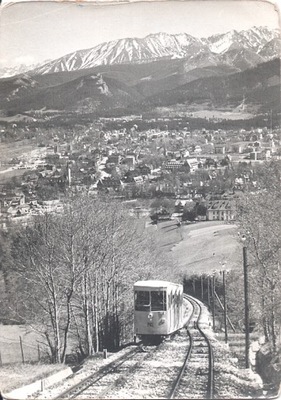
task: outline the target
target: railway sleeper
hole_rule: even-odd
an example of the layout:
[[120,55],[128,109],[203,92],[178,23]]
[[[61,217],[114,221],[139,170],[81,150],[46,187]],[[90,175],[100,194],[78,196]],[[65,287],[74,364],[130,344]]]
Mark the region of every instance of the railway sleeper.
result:
[[200,368],[197,370],[196,370],[195,374],[197,375],[204,376],[209,375],[209,373],[208,369]]

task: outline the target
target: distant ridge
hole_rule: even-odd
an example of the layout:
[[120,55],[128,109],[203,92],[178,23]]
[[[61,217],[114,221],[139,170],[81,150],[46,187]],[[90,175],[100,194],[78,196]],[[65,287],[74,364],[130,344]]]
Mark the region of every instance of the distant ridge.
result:
[[226,108],[231,110],[237,107],[253,113],[280,109],[280,39],[279,32],[260,27],[244,31],[233,31],[203,39],[199,39],[185,33],[173,35],[162,33],[152,34],[142,39],[129,38],[101,44],[92,49],[77,51],[27,72],[8,78],[0,79],[0,109],[3,115],[10,115],[44,108],[55,110],[106,115],[116,111],[121,113],[149,111],[161,107],[167,107],[174,110],[196,106],[206,109]]
[[[91,68],[103,65],[108,65],[132,63],[140,63],[153,61],[161,59],[180,59],[184,58],[188,60],[192,63],[192,68],[196,67],[195,60],[200,59],[200,67],[204,67],[210,65],[216,65],[225,64],[243,69],[248,68],[257,64],[280,56],[280,47],[281,43],[279,30],[271,30],[266,27],[254,27],[248,30],[238,31],[233,30],[226,33],[213,35],[207,38],[197,38],[191,35],[184,33],[174,34],[160,33],[147,35],[145,38],[126,38],[102,43],[92,48],[73,52],[43,65],[33,70],[31,74],[43,74],[67,71],[74,71]],[[241,53],[247,51],[247,61],[242,64],[236,63],[236,58],[243,57]]]

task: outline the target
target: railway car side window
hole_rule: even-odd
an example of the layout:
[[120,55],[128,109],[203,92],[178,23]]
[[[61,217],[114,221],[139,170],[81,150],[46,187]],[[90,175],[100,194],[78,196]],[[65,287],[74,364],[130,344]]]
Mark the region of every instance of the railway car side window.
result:
[[169,293],[168,298],[168,307],[170,308],[172,304],[172,293]]
[[149,296],[149,292],[147,291],[135,291],[135,310],[138,311],[146,311],[149,309],[150,305]]
[[166,311],[166,291],[151,291],[151,311]]
[[177,292],[176,295],[176,305],[179,306],[181,302],[181,297],[180,292]]

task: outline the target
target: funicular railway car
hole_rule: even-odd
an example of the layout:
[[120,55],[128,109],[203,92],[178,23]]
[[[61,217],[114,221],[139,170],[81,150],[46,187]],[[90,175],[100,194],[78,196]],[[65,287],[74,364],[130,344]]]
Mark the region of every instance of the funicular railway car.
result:
[[140,337],[144,340],[149,341],[155,339],[160,339],[171,334],[181,328],[183,324],[183,285],[172,283],[164,281],[152,280],[147,281],[139,281],[134,284],[134,297],[135,301],[134,314],[134,331],[135,335]]

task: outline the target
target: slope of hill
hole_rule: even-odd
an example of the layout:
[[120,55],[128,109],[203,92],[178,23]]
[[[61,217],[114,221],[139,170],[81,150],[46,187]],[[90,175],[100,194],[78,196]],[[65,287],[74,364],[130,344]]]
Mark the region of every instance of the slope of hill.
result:
[[275,37],[277,38],[274,38],[265,44],[262,48],[259,53],[260,56],[267,60],[268,60],[272,58],[272,54],[274,54],[280,58],[281,54],[281,41],[280,37]]
[[[27,74],[8,79],[0,80],[0,109],[11,114],[42,108],[83,112],[94,112],[98,113],[121,108],[125,114],[131,110],[140,112],[162,106],[168,107],[178,104],[190,105],[194,104],[203,105],[210,109],[218,107],[236,107],[240,104],[254,104],[257,110],[276,109],[280,106],[279,92],[280,88],[280,59],[272,60],[241,72],[238,68],[225,65],[189,69],[190,65],[186,59],[163,60],[142,64],[124,64],[109,66],[101,66],[91,69],[68,72],[31,76]],[[242,56],[241,62],[247,57]]]
[[[96,103],[97,109],[103,108],[103,103],[114,105],[114,101],[119,102],[116,97],[122,97],[121,106],[126,106],[125,98],[130,99],[129,103],[136,102],[143,98],[167,89],[172,89],[198,78],[208,76],[217,76],[221,74],[230,74],[238,70],[227,66],[221,67],[211,66],[207,68],[196,68],[189,70],[190,66],[185,60],[179,59],[177,60],[163,60],[142,64],[125,64],[109,66],[101,66],[90,69],[32,76],[26,74],[22,76],[0,80],[0,90],[2,95],[0,99],[0,108],[8,110],[16,109],[23,111],[45,107],[49,108],[70,109],[75,109],[75,102],[81,102],[85,98],[91,97]],[[93,77],[99,76],[107,86],[107,90],[99,89],[94,84]],[[122,87],[123,93],[114,89]],[[85,82],[91,83],[85,89]],[[97,77],[96,84],[100,82]],[[123,95],[126,91],[128,96]]]
[[34,89],[25,89],[24,97],[17,95],[21,92],[18,89],[10,99],[8,105],[10,109],[16,108],[22,111],[34,109],[39,109],[45,107],[53,109],[64,110],[83,111],[90,112],[98,110],[125,107],[133,101],[138,101],[140,97],[137,91],[112,78],[103,79],[102,75],[98,74],[91,74],[77,78],[65,83],[47,87],[37,85]]
[[211,108],[227,106],[231,106],[235,107],[243,101],[247,104],[255,104],[260,108],[265,109],[274,105],[274,109],[280,108],[280,59],[275,59],[251,69],[241,72],[225,76],[209,77],[199,79],[170,90],[163,91],[154,96],[148,97],[142,105],[147,107],[168,106],[176,104],[199,104],[208,103]]

